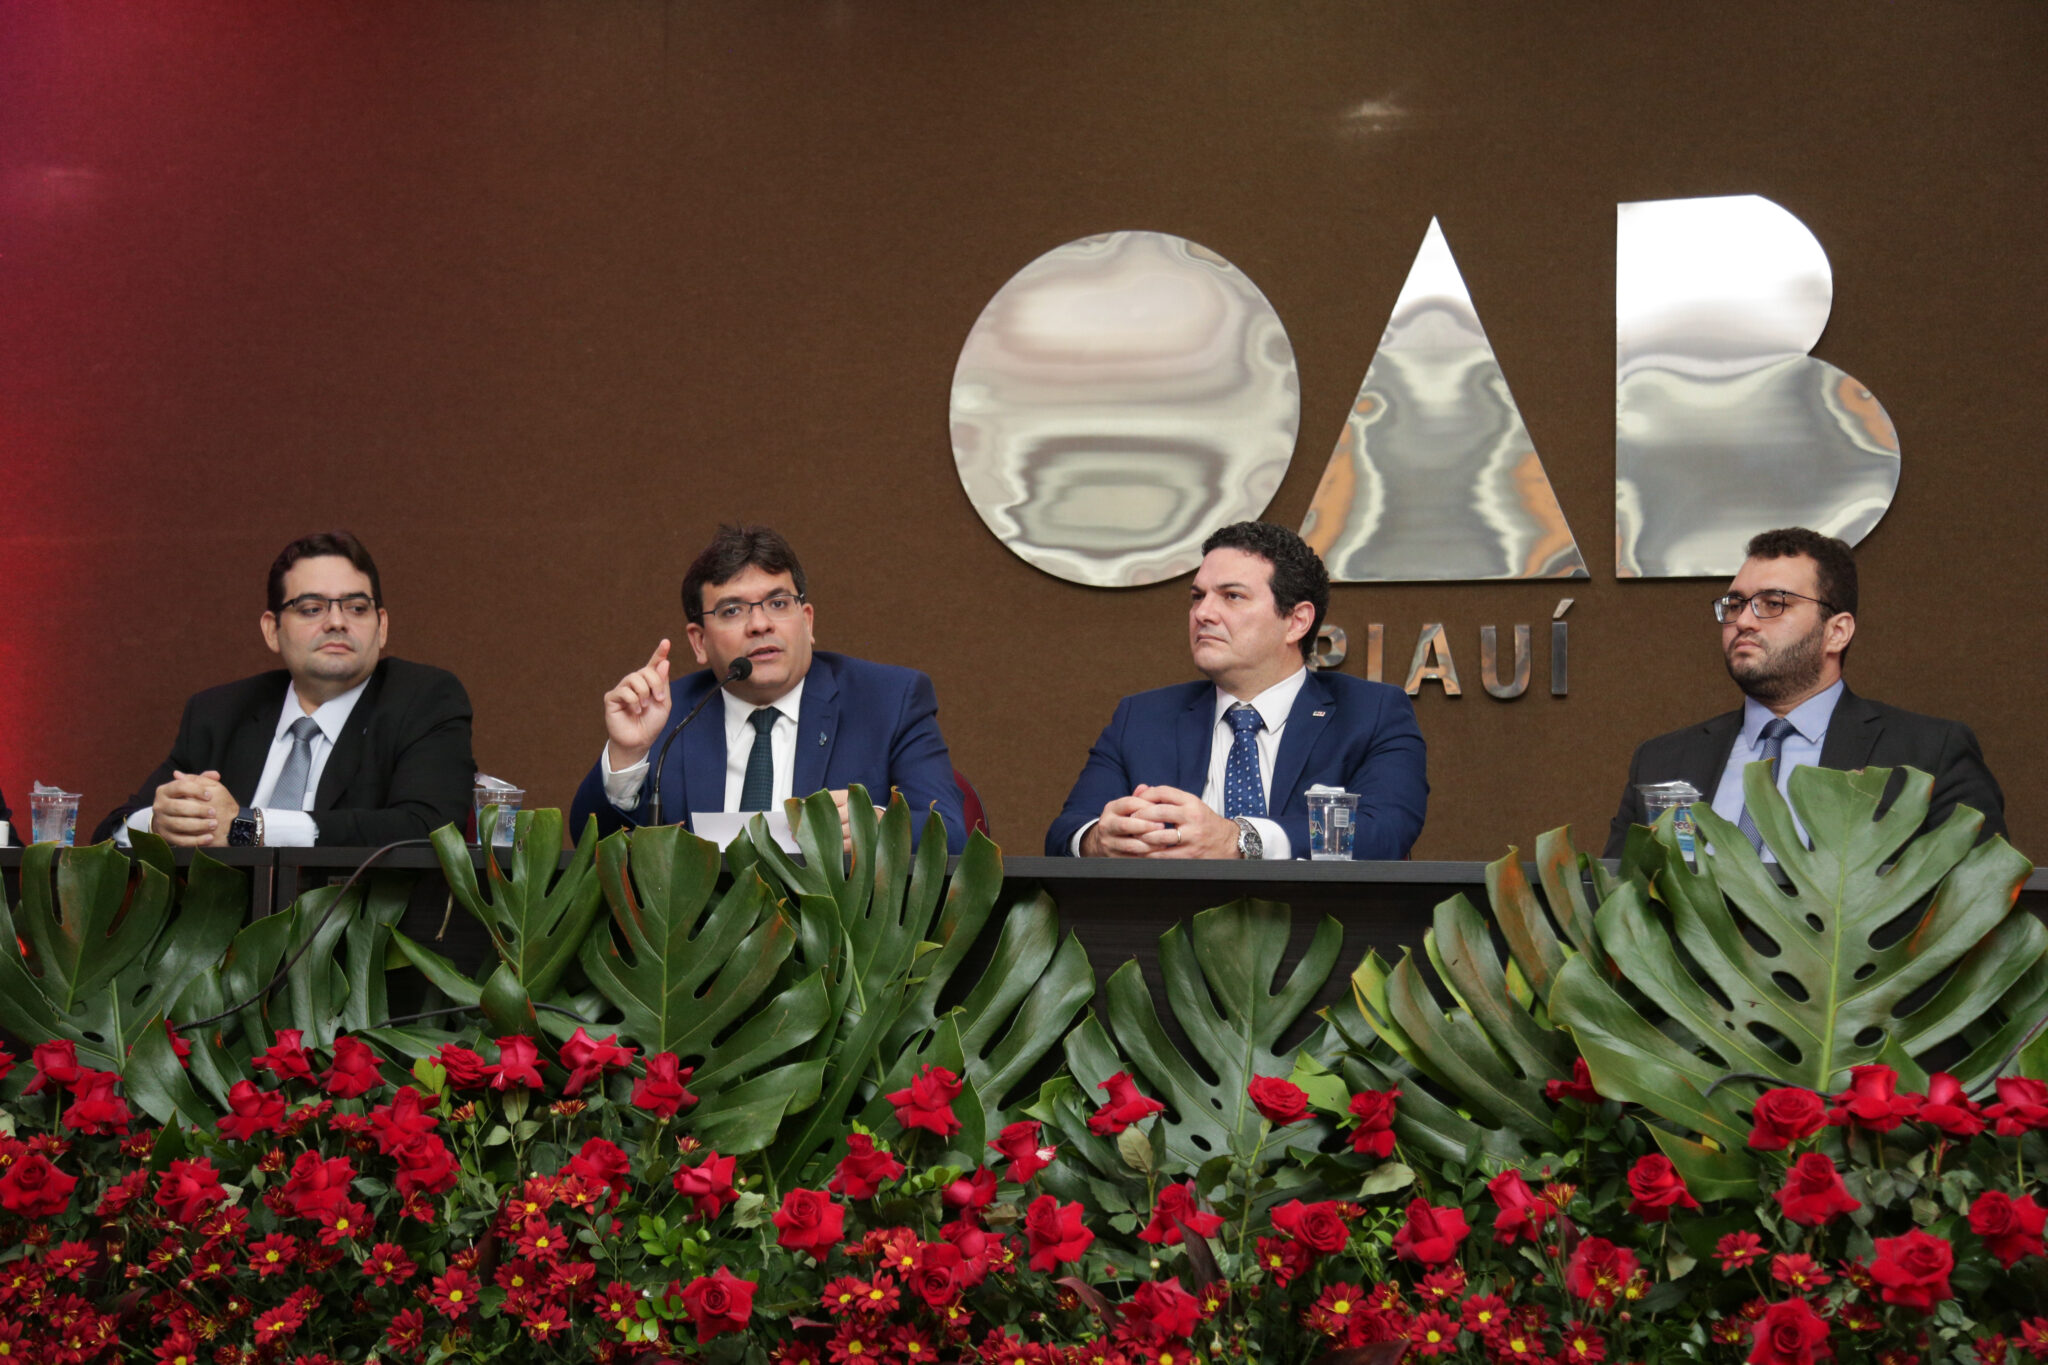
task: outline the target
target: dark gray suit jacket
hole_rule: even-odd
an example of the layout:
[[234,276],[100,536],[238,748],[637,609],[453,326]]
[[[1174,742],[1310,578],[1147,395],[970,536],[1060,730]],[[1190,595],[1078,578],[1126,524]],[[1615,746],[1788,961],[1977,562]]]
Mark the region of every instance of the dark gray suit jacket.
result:
[[[1820,766],[1838,770],[1912,766],[1935,777],[1923,831],[1941,823],[1957,804],[1969,805],[1985,816],[1980,838],[2006,834],[2001,791],[1983,759],[1977,739],[1968,727],[1958,722],[1917,714],[1858,696],[1845,687],[1831,719],[1820,757]],[[1711,801],[1741,727],[1743,712],[1739,709],[1650,740],[1636,750],[1603,856],[1619,858],[1630,826],[1646,822],[1644,806],[1636,784],[1686,780]],[[1896,774],[1881,803],[1880,814],[1895,799],[1904,776]]]

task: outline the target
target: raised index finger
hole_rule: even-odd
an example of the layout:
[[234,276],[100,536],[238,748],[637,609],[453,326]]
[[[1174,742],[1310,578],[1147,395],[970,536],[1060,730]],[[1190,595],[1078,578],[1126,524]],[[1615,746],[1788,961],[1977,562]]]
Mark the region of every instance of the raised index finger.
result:
[[668,658],[671,647],[671,641],[664,637],[650,657],[645,668],[652,669]]

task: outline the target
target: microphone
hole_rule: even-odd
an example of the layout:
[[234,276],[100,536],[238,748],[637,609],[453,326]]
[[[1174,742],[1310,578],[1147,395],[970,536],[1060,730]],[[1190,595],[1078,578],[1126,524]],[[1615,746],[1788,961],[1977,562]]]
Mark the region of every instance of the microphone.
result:
[[661,800],[661,776],[669,747],[682,732],[728,684],[747,678],[753,670],[749,658],[739,657],[732,660],[725,675],[664,738],[659,748],[652,772],[653,790],[649,805],[650,825],[658,826],[662,823]]

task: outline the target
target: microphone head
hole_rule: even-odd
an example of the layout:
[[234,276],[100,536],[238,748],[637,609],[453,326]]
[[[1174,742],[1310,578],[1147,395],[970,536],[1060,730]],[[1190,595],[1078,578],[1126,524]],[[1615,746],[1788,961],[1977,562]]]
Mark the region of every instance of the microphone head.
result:
[[743,680],[750,676],[753,666],[750,659],[743,657],[737,657],[730,662],[724,681],[729,682]]

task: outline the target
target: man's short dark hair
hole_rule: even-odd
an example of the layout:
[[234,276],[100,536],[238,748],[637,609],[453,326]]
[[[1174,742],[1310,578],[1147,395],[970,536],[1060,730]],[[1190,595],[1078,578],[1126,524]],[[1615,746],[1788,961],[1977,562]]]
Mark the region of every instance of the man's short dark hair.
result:
[[1817,593],[1833,612],[1856,615],[1858,604],[1858,577],[1852,550],[1845,542],[1806,528],[1792,527],[1761,532],[1749,541],[1745,552],[1747,557],[1773,560],[1804,555],[1814,560],[1817,567]]
[[751,566],[770,574],[788,572],[799,597],[807,595],[806,577],[794,551],[778,532],[763,526],[721,525],[709,546],[691,564],[682,583],[681,596],[687,620],[700,625],[704,617],[702,587],[729,581]]
[[370,580],[372,598],[379,607],[383,606],[380,578],[373,559],[368,551],[353,534],[344,529],[304,536],[288,544],[279,554],[270,568],[267,583],[267,609],[273,614],[281,612],[285,604],[283,594],[285,577],[291,568],[300,561],[309,558],[334,556],[345,558]]
[[1314,618],[1308,631],[1298,643],[1304,659],[1310,658],[1328,607],[1330,579],[1322,559],[1293,531],[1275,524],[1253,521],[1230,524],[1212,533],[1202,544],[1203,556],[1219,548],[1235,549],[1264,558],[1272,565],[1271,586],[1278,616],[1287,616],[1295,605],[1305,601],[1314,606]]

